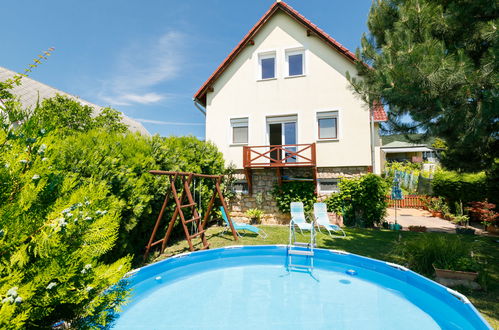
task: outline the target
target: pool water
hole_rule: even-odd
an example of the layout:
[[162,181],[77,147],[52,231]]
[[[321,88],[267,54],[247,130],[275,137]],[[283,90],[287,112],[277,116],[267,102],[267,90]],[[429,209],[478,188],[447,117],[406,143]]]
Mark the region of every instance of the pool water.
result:
[[[439,290],[443,287],[412,272],[391,267],[382,262],[353,255],[332,253],[327,250],[316,250],[315,267],[312,272],[287,271],[286,266],[286,247],[260,247],[212,250],[208,252],[193,253],[182,258],[174,258],[142,269],[131,278],[134,292],[132,300],[115,324],[115,329],[402,329],[460,329],[489,328],[471,304],[463,302],[445,291],[429,290],[435,284]],[[414,274],[419,281],[411,281]],[[303,255],[303,263],[308,262]]]

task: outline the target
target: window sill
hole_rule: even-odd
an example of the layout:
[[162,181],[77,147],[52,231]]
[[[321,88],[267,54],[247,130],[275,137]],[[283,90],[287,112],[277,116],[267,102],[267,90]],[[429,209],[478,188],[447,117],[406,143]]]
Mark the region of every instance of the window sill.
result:
[[247,143],[231,143],[230,145],[229,143],[229,147],[235,147],[246,146],[249,144]]
[[258,79],[257,78],[257,82],[263,82],[268,81],[277,80],[277,77],[274,77],[274,78]]
[[317,143],[330,142],[339,142],[339,139],[337,138],[333,138],[329,139],[317,139],[316,141]]
[[284,79],[290,79],[295,78],[306,77],[306,74],[301,74],[301,75],[285,76]]

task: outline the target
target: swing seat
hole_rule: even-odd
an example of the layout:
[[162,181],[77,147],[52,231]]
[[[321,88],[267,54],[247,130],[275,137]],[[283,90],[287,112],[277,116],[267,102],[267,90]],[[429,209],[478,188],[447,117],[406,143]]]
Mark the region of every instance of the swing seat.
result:
[[[231,220],[230,220],[238,236],[241,237],[241,234],[237,231],[240,230],[244,230],[252,232],[265,239],[266,239],[268,235],[267,234],[264,230],[254,226],[248,224],[242,223],[238,223]],[[230,228],[229,220],[227,216],[223,207],[224,206],[220,206],[220,209],[225,226],[224,232],[225,231],[229,228]]]

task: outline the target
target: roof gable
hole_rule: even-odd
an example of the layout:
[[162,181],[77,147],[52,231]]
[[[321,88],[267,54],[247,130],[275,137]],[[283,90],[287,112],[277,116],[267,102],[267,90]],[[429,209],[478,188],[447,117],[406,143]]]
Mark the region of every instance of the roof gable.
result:
[[210,90],[217,79],[228,67],[242,51],[245,47],[253,41],[252,39],[270,19],[279,10],[283,12],[302,25],[307,29],[307,34],[314,35],[318,37],[338,52],[344,56],[350,61],[354,63],[359,61],[354,54],[295,10],[284,2],[280,1],[281,2],[275,2],[253,27],[243,38],[239,43],[225,59],[194,95],[194,99],[201,103],[202,105],[206,106],[206,95]]

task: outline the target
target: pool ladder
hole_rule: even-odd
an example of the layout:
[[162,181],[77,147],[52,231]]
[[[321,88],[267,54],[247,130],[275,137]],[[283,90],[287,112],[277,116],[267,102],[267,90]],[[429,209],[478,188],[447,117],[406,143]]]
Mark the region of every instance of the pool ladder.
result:
[[[296,237],[295,226],[290,222],[289,243],[287,249],[287,267],[288,271],[293,270],[312,271],[314,267],[314,247],[316,247],[315,227],[315,223],[312,223],[310,234],[310,242],[302,242],[296,241]],[[295,263],[294,259],[302,258],[300,257],[306,257],[305,263]]]

